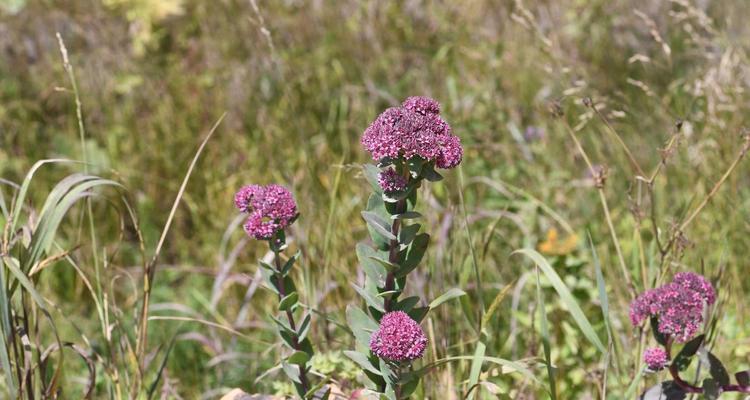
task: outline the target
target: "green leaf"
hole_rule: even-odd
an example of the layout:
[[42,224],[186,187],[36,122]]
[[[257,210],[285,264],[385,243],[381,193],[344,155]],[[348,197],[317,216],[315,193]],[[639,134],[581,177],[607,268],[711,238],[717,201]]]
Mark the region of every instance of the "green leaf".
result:
[[747,387],[750,386],[750,370],[744,370],[746,371],[742,371],[735,373],[735,377],[739,385],[743,387]]
[[396,308],[398,310],[403,311],[408,313],[410,311],[420,302],[420,298],[416,296],[411,296],[403,299],[397,303]]
[[282,368],[285,373],[292,381],[296,383],[301,384],[300,373],[300,369],[298,366],[294,365],[284,362],[282,362]]
[[[482,341],[478,341],[472,361],[470,369],[469,380],[468,388],[474,388],[478,383],[481,371],[486,349],[486,345]],[[466,400],[473,400],[478,390],[471,390],[468,396],[466,396]]]
[[307,313],[303,318],[298,328],[297,333],[299,340],[304,340],[306,337],[309,331],[311,319],[311,314]]
[[590,232],[587,232],[589,246],[591,249],[593,263],[595,267],[596,280],[598,289],[598,294],[609,342],[612,342],[612,336],[610,324],[609,305],[605,282],[602,271],[600,262]]
[[379,263],[374,261],[373,258],[386,253],[380,252],[362,243],[356,244],[356,253],[361,266],[367,277],[373,281],[378,287],[384,287],[387,274],[387,270]]
[[287,358],[287,362],[291,364],[299,365],[300,366],[304,366],[310,359],[310,355],[307,353],[303,351],[296,351],[291,355]]
[[396,214],[391,216],[391,219],[398,220],[418,219],[422,217],[422,214],[418,212],[414,211],[407,211],[405,212],[400,214]]
[[280,319],[272,315],[271,314],[271,318],[276,324],[280,329],[279,332],[284,332],[292,335],[297,333],[293,330],[291,328],[287,322]]
[[380,375],[380,371],[372,364],[368,356],[362,353],[354,351],[345,350],[343,353],[363,369],[371,372],[377,375]]
[[421,322],[427,314],[430,309],[429,307],[416,307],[407,312],[410,318],[411,318],[418,323],[422,323]]
[[400,230],[399,235],[399,242],[401,245],[401,249],[405,248],[412,243],[420,229],[422,225],[418,224],[414,224],[410,225],[403,225]]
[[703,381],[704,396],[706,400],[718,400],[721,394],[721,389],[717,382],[710,378],[708,378]]
[[382,193],[382,189],[379,184],[378,177],[381,171],[379,168],[374,165],[370,164],[365,164],[362,166],[363,174],[368,182],[371,186],[374,192],[378,193]]
[[[379,194],[372,194],[368,199],[366,211],[371,212],[381,217],[384,221],[388,219],[389,215],[385,208],[385,204]],[[390,240],[379,233],[369,224],[367,224],[368,231],[376,247],[381,250],[389,250]]]
[[691,340],[685,344],[681,350],[674,359],[673,364],[676,365],[679,370],[682,371],[686,370],[689,366],[692,358],[700,348],[705,338],[705,334],[703,334]]
[[641,381],[646,370],[647,366],[644,365],[641,369],[636,375],[629,386],[625,393],[624,398],[627,399],[633,398],[633,394],[634,395]]
[[396,236],[391,232],[391,226],[387,221],[377,214],[373,212],[367,211],[363,211],[361,214],[367,223],[367,225],[380,235],[389,240],[397,240]]
[[358,344],[364,348],[368,348],[370,339],[373,332],[379,328],[378,324],[372,318],[359,308],[349,305],[346,310],[347,322]]
[[402,264],[398,271],[394,274],[398,278],[403,277],[416,268],[421,261],[429,244],[430,235],[426,233],[423,233],[416,236],[411,244],[406,251],[406,255]]
[[463,290],[456,288],[452,288],[434,300],[429,304],[429,309],[433,309],[450,300],[466,295],[466,294]]
[[437,182],[443,179],[443,176],[436,171],[435,172],[434,165],[430,164],[425,166],[422,171],[422,176],[428,181],[433,182]]
[[352,286],[357,292],[366,302],[369,306],[381,312],[385,312],[384,303],[384,298],[378,297],[377,293],[372,293],[364,288],[358,286],[352,283]]
[[288,259],[284,265],[281,270],[281,274],[283,275],[287,275],[295,263],[301,256],[301,251],[298,251],[297,253]]
[[273,271],[265,268],[261,268],[260,271],[263,279],[265,283],[265,287],[273,292],[278,295],[279,293],[277,286],[276,275]]
[[603,354],[607,351],[589,321],[585,316],[582,310],[569,290],[555,271],[541,254],[532,249],[523,249],[513,252],[525,255],[533,260],[538,267],[542,270],[550,282],[573,317],[586,338],[599,349]]
[[672,381],[666,381],[651,387],[639,397],[639,400],[681,400],[685,399],[687,395],[686,392]]
[[547,368],[549,389],[552,400],[557,400],[557,390],[555,374],[555,368],[552,362],[551,355],[551,348],[549,336],[547,316],[545,307],[545,303],[540,282],[539,270],[537,267],[536,274],[537,301],[539,309],[541,332],[543,346],[545,357],[545,363]]
[[281,300],[279,304],[279,308],[281,311],[285,311],[289,310],[298,303],[298,294],[297,292],[293,292],[281,299]]
[[394,264],[387,260],[379,256],[375,255],[373,256],[368,256],[371,260],[375,261],[381,265],[388,271],[393,271],[397,269],[398,265]]
[[712,353],[708,351],[707,355],[709,363],[710,369],[709,371],[712,378],[721,386],[728,385],[730,381],[729,375],[726,369],[718,358]]

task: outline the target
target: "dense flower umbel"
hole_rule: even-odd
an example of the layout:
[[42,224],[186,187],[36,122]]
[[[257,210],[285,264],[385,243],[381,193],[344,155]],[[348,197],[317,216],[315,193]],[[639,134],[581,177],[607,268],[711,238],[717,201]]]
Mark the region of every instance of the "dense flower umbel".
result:
[[716,295],[714,289],[710,283],[702,276],[692,272],[682,272],[675,274],[673,282],[699,293],[700,293],[704,300],[710,305],[714,303],[716,299]]
[[631,303],[630,318],[633,325],[640,325],[644,320],[655,316],[658,320],[658,329],[660,333],[670,336],[680,342],[685,342],[695,335],[703,321],[703,312],[705,305],[712,305],[715,301],[715,291],[709,282],[702,276],[690,272],[677,274],[672,282],[657,288],[645,292]]
[[665,350],[659,347],[655,347],[646,349],[644,353],[644,360],[650,371],[659,371],[663,369],[667,366],[668,362],[668,358],[667,354]]
[[235,205],[241,211],[249,214],[248,218],[244,225],[245,230],[249,236],[259,240],[266,240],[272,238],[278,231],[282,230],[291,224],[297,216],[297,206],[291,193],[283,186],[272,184],[264,187],[259,185],[248,185],[241,188],[235,195]]
[[391,169],[387,169],[387,170],[380,172],[378,176],[378,183],[381,188],[386,192],[390,192],[401,191],[405,190],[407,186],[407,178],[399,174],[395,170]]
[[422,357],[426,348],[427,343],[427,339],[422,329],[419,324],[402,311],[395,311],[384,314],[380,322],[380,327],[372,335],[370,341],[370,349],[377,356],[382,359],[390,361],[411,361]]
[[386,158],[401,158],[407,160],[418,157],[428,161],[434,161],[436,166],[440,168],[452,168],[458,165],[462,159],[463,151],[459,138],[453,135],[449,124],[439,116],[440,106],[435,100],[425,97],[409,97],[400,107],[390,108],[384,111],[365,131],[362,137],[361,142],[367,151],[371,153],[374,160],[379,161]]

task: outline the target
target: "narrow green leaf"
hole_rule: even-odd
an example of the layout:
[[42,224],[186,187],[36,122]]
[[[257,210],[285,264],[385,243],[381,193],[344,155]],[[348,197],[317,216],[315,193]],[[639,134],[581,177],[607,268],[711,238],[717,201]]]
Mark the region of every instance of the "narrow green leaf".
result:
[[571,293],[559,276],[542,255],[532,249],[522,249],[513,252],[525,255],[533,260],[538,267],[542,270],[575,320],[581,330],[588,340],[598,348],[603,353],[607,351],[595,331]]
[[598,290],[599,299],[608,336],[611,341],[611,334],[610,321],[608,297],[606,290],[606,286],[602,271],[602,270],[598,255],[589,231],[587,233],[589,245],[591,250],[593,263],[595,268],[596,279]]
[[307,313],[303,318],[298,328],[297,333],[299,340],[304,340],[306,337],[309,331],[311,319],[311,313]]
[[418,212],[414,211],[408,211],[403,213],[399,214],[392,215],[391,218],[395,220],[400,220],[417,219],[422,217],[422,214]]
[[545,304],[541,288],[539,273],[538,268],[536,272],[537,301],[539,309],[541,330],[542,339],[548,376],[549,390],[552,400],[556,400],[557,398],[555,371],[551,358],[551,350],[548,327],[547,314],[546,316]]
[[301,252],[299,250],[298,252],[288,259],[284,265],[281,270],[281,274],[283,275],[287,275],[296,262],[301,256]]
[[375,213],[368,211],[363,211],[361,214],[369,226],[373,229],[378,233],[387,239],[391,240],[395,240],[397,239],[390,230],[391,228],[390,224],[384,219]]
[[451,288],[446,292],[442,295],[435,299],[429,304],[429,309],[433,309],[450,300],[466,295],[466,294],[463,290],[456,288]]
[[[486,345],[482,341],[478,341],[472,361],[470,369],[469,382],[468,383],[469,388],[474,388],[478,384],[479,378],[481,371],[486,349]],[[465,400],[473,400],[478,390],[471,390]]]
[[298,298],[298,294],[297,292],[293,292],[281,299],[281,300],[279,304],[279,308],[281,311],[285,311],[290,310],[293,306],[297,304]]
[[354,284],[351,285],[357,292],[366,302],[370,306],[381,312],[385,312],[384,306],[384,302],[383,298],[377,296],[377,294],[371,293],[364,288],[358,286]]

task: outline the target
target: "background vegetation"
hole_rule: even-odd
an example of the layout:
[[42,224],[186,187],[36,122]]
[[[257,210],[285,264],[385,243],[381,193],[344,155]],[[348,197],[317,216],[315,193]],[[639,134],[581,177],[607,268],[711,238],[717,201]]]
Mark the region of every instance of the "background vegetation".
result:
[[[340,353],[354,342],[345,329],[344,307],[356,298],[350,282],[363,279],[353,247],[368,234],[360,216],[369,190],[358,165],[369,160],[359,144],[360,134],[379,112],[412,94],[436,97],[466,149],[463,165],[421,193],[427,228],[435,240],[409,290],[431,299],[455,286],[469,295],[434,312],[424,325],[431,342],[426,361],[476,352],[478,319],[483,318],[485,354],[525,363],[541,383],[485,363],[474,392],[481,398],[546,399],[549,387],[542,343],[548,335],[559,398],[600,398],[605,386],[611,399],[622,398],[639,371],[640,347],[651,339],[631,327],[627,315],[633,289],[639,292],[681,269],[704,273],[715,281],[721,300],[712,325],[712,347],[733,371],[750,368],[746,270],[750,213],[749,166],[740,162],[722,182],[721,178],[742,154],[749,101],[750,2],[725,0],[401,1],[111,0],[7,0],[0,5],[0,178],[18,184],[37,160],[54,157],[88,161],[87,171],[120,182],[125,189],[100,189],[90,202],[91,224],[85,202],[73,207],[61,226],[53,255],[71,251],[35,276],[34,287],[53,306],[51,314],[62,341],[79,343],[98,366],[94,398],[118,397],[116,380],[133,374],[132,360],[108,355],[107,331],[123,329],[119,345],[134,339],[142,296],[143,267],[153,254],[191,160],[213,124],[227,112],[194,169],[155,265],[150,315],[182,319],[149,321],[146,379],[163,398],[215,398],[233,386],[257,393],[284,393],[282,374],[272,370],[280,358],[271,322],[265,317],[271,294],[258,287],[257,261],[266,247],[243,237],[231,197],[240,184],[281,182],[294,189],[302,216],[292,229],[293,245],[304,253],[297,279],[306,303],[319,313],[311,334],[324,357],[317,359],[317,371],[330,375],[345,392],[361,386],[350,362]],[[542,278],[549,333],[541,327],[534,265],[512,251],[525,247],[538,248],[561,277],[609,350],[605,354],[588,342],[556,291]],[[461,398],[469,391],[471,361],[459,361],[435,369],[417,394],[428,399]],[[33,179],[23,221],[31,224],[51,188],[65,175],[84,170],[81,164],[44,165]],[[86,364],[67,357],[62,386],[71,399],[86,386]],[[82,147],[73,88],[62,61],[57,31],[67,47],[80,98],[84,127]],[[603,313],[589,233],[599,259],[607,292],[609,316]],[[574,131],[595,168],[592,174],[570,134]],[[682,226],[719,181],[723,183],[695,217]],[[42,323],[39,341],[48,346],[53,339]],[[602,183],[609,217],[603,211],[596,183]],[[16,191],[7,183],[0,188],[7,203]],[[102,304],[107,304],[111,319],[102,324]],[[666,255],[659,248],[669,242],[675,243]],[[661,377],[645,376],[643,385]],[[91,291],[82,276],[95,284]]]

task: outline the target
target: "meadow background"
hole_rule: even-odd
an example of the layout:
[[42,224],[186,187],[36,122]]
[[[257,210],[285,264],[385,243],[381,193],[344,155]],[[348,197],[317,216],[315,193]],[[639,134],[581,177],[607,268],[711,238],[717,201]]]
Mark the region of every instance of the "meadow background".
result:
[[[353,247],[368,235],[361,215],[369,190],[359,165],[371,161],[359,144],[360,134],[381,111],[411,95],[434,96],[466,149],[463,164],[421,193],[425,226],[434,238],[423,265],[409,285],[412,292],[431,299],[456,286],[469,295],[444,306],[423,324],[431,342],[425,361],[474,354],[479,338],[488,346],[485,354],[523,362],[540,382],[485,362],[473,392],[477,398],[537,399],[549,397],[542,341],[549,339],[559,399],[585,399],[622,397],[638,373],[641,346],[652,339],[631,328],[627,315],[633,287],[637,293],[682,269],[711,276],[721,298],[711,324],[711,346],[733,371],[750,368],[750,334],[747,305],[750,196],[747,160],[738,164],[680,236],[675,229],[698,207],[744,149],[749,101],[750,2],[738,0],[383,1],[143,0],[3,0],[0,5],[0,190],[6,203],[36,160],[52,158],[86,160],[89,164],[49,164],[39,169],[32,182],[23,223],[32,222],[48,193],[62,177],[84,170],[121,183],[124,189],[99,189],[87,208],[84,201],[70,210],[57,233],[55,255],[70,250],[35,276],[34,287],[53,306],[52,317],[62,340],[79,344],[97,366],[94,398],[127,398],[135,371],[125,343],[135,342],[144,266],[153,255],[190,162],[212,125],[226,113],[196,164],[157,259],[149,315],[180,318],[150,320],[144,375],[156,398],[216,398],[235,386],[251,393],[281,394],[290,389],[276,370],[280,350],[267,311],[274,302],[270,292],[258,287],[257,259],[265,256],[265,245],[246,239],[231,200],[235,190],[245,183],[282,183],[293,189],[302,215],[290,233],[303,258],[296,276],[306,304],[318,311],[311,336],[322,354],[313,365],[346,393],[361,386],[353,364],[342,354],[354,341],[346,331],[345,306],[358,298],[349,283],[363,279]],[[604,354],[589,342],[547,280],[541,281],[549,323],[548,336],[541,329],[534,265],[512,251],[523,248],[537,248],[562,278],[609,351]],[[469,390],[471,361],[455,361],[434,370],[416,396],[434,399],[462,398]],[[86,364],[68,356],[61,381],[67,398],[79,397],[88,381]],[[61,57],[58,31],[66,47],[80,98],[84,132],[79,130],[74,89]],[[651,186],[638,178],[619,136],[647,177],[659,167]],[[592,176],[567,127],[575,132],[596,170]],[[596,279],[597,254],[608,299],[604,308]],[[53,339],[45,321],[34,336],[47,347]],[[602,173],[609,218],[605,216],[597,189]],[[612,223],[622,254],[622,265],[607,221]],[[674,245],[666,256],[658,248],[673,237]],[[658,382],[660,375],[649,375],[639,385]]]

